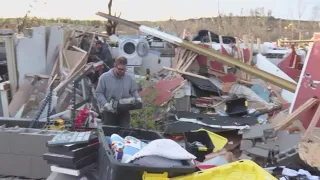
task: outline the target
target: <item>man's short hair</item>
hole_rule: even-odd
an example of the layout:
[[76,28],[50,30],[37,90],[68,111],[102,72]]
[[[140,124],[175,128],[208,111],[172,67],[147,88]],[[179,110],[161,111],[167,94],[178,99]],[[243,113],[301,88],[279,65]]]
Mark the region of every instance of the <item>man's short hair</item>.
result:
[[127,65],[127,58],[123,57],[124,56],[120,56],[115,59],[115,64],[120,65]]

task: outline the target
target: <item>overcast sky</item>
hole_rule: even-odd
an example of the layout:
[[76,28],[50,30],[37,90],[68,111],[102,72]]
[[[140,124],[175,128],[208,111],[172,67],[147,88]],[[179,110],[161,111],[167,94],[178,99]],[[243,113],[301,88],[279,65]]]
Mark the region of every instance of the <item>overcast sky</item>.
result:
[[[299,19],[299,10],[302,15],[301,19],[308,20],[314,20],[313,9],[317,5],[319,8],[319,12],[316,18],[320,21],[320,0],[113,0],[113,12],[123,12],[121,17],[130,20],[148,20],[152,21],[163,20],[167,20],[171,18],[180,20],[192,18],[209,17],[216,16],[219,8],[220,13],[227,14],[232,13],[235,15],[240,15],[242,10],[242,15],[248,15],[250,10],[260,7],[264,7],[265,11],[272,10],[274,16],[278,18],[293,19]],[[48,18],[55,17],[67,17],[75,19],[102,19],[95,15],[95,12],[100,11],[107,12],[107,5],[109,0],[35,0],[12,0],[0,0],[0,17],[10,17],[23,16],[30,8],[32,15]]]

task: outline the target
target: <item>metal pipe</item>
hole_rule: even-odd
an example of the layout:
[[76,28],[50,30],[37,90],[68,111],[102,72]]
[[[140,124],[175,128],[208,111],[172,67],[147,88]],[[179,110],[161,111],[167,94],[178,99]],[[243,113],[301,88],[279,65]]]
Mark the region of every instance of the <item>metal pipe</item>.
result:
[[241,62],[239,60],[223,55],[219,53],[184,40],[177,37],[155,29],[119,18],[114,16],[109,15],[101,12],[96,13],[96,14],[103,17],[108,19],[128,26],[141,31],[141,32],[149,34],[169,42],[190,50],[205,56],[209,57],[214,58],[219,61],[231,66],[236,66],[240,68],[244,71],[282,88],[295,93],[296,84],[278,77],[274,75]]

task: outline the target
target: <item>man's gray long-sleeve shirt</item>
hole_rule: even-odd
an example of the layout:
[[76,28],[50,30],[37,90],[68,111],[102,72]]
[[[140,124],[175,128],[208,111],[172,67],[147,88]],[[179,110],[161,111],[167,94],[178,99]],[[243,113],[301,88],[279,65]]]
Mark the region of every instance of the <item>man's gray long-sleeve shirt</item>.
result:
[[136,84],[134,81],[132,76],[126,73],[125,74],[122,78],[117,78],[114,74],[113,69],[110,69],[108,72],[104,73],[100,76],[98,84],[96,88],[96,96],[98,101],[102,106],[113,99],[114,100],[120,100],[120,99],[133,97],[137,99],[138,98],[140,98],[136,88]]

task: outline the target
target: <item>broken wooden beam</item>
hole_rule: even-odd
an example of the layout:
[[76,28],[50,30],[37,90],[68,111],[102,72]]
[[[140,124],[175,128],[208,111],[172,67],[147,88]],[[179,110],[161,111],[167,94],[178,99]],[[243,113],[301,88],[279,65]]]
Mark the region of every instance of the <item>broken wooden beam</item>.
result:
[[250,65],[240,62],[233,58],[226,56],[214,51],[204,48],[200,46],[187,41],[183,40],[178,37],[174,36],[150,27],[142,25],[129,21],[113,16],[107,14],[105,13],[99,12],[95,14],[103,17],[108,19],[128,26],[141,31],[142,32],[151,35],[182,47],[190,50],[196,53],[209,57],[213,58],[230,66],[236,66],[240,68],[244,71],[252,75],[260,78],[277,86],[292,92],[294,92],[296,88],[296,84],[264,71],[256,68],[254,68]]

